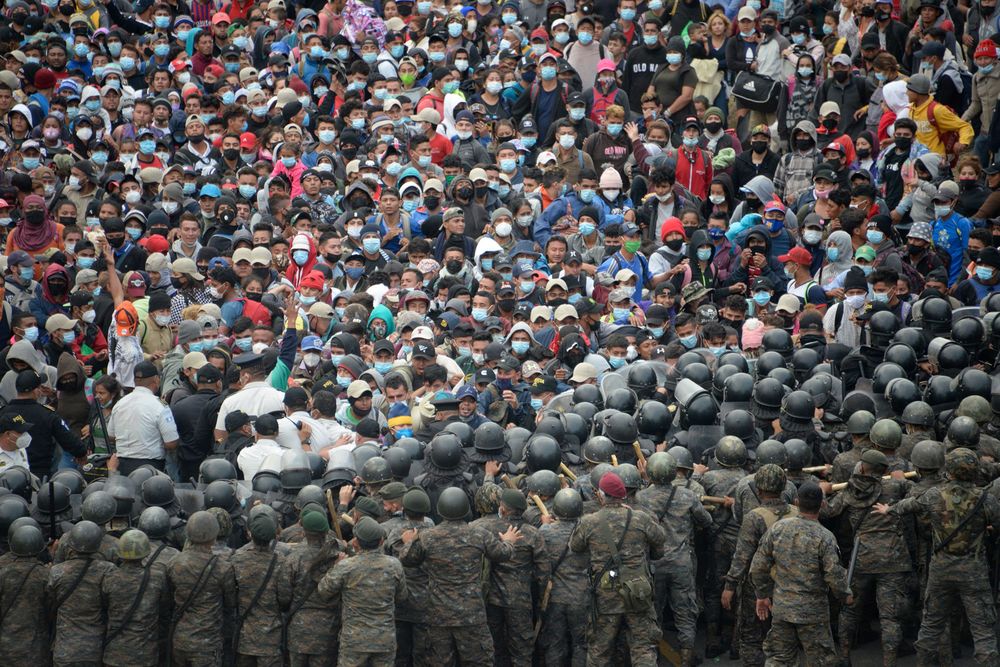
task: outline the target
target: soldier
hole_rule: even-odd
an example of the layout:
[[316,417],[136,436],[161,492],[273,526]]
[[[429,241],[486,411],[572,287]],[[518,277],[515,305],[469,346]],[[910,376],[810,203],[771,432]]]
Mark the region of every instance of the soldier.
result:
[[646,470],[652,485],[638,492],[637,500],[659,523],[665,534],[664,553],[662,558],[654,562],[654,595],[658,620],[668,598],[673,612],[681,650],[681,667],[694,666],[694,647],[698,610],[695,570],[692,548],[695,527],[707,530],[712,524],[712,519],[695,494],[687,489],[673,484],[677,469],[676,460],[667,452],[657,452],[648,458]]
[[974,420],[980,428],[979,451],[980,455],[990,456],[995,461],[1000,461],[1000,440],[987,433],[987,428],[992,418],[992,412],[989,401],[978,394],[964,397],[953,415],[957,417],[968,417]]
[[493,639],[495,664],[519,667],[530,667],[534,642],[532,620],[532,583],[540,590],[544,590],[549,574],[549,566],[544,540],[535,527],[526,523],[522,516],[528,504],[524,495],[517,489],[503,489],[500,495],[499,512],[474,521],[471,525],[490,533],[499,533],[507,526],[512,526],[519,530],[522,536],[515,546],[513,556],[508,560],[494,564],[490,569],[486,605],[487,622]]
[[342,560],[329,571],[318,584],[317,594],[322,598],[328,599],[339,595],[344,612],[339,641],[338,665],[371,665],[375,667],[391,667],[395,659],[394,614],[396,603],[407,596],[405,576],[399,560],[380,552],[386,533],[375,519],[364,517],[355,525],[353,542],[358,555]]
[[278,594],[279,582],[277,572],[284,568],[284,558],[272,546],[278,530],[278,518],[270,507],[263,505],[252,508],[250,513],[249,526],[251,542],[233,553],[230,559],[235,577],[238,594],[235,631],[233,643],[237,666],[282,667],[282,605]]
[[[734,520],[741,527],[747,513],[761,505],[762,501],[755,480],[755,474],[748,474],[740,480],[733,492],[734,503],[732,509]],[[772,461],[780,466],[786,465],[788,460],[787,443],[781,443],[775,440],[766,440],[758,446],[756,451],[757,463],[760,467]],[[783,500],[787,503],[793,503],[796,494],[797,488],[793,482],[788,481],[786,476],[786,483],[781,495]]]
[[904,459],[897,455],[897,450],[901,444],[902,436],[902,431],[898,423],[891,419],[880,419],[872,428],[870,438],[875,449],[883,453],[887,460],[887,467],[886,474],[899,470],[905,472],[911,471],[913,467],[908,460]]
[[53,644],[53,665],[101,665],[105,627],[101,602],[101,591],[104,579],[115,570],[115,566],[102,558],[99,553],[103,532],[99,526],[89,521],[81,521],[73,527],[68,536],[69,548],[66,561],[53,566],[49,573],[47,596],[52,602],[52,611],[55,615],[55,636]]
[[433,664],[448,665],[458,660],[463,664],[487,664],[492,661],[493,652],[492,639],[486,624],[486,611],[482,596],[482,567],[484,557],[492,563],[507,561],[513,556],[514,546],[522,534],[516,527],[510,526],[499,535],[466,525],[464,521],[470,510],[469,497],[464,489],[452,487],[442,490],[436,508],[443,520],[440,525],[419,531],[413,528],[403,532],[400,537],[404,544],[399,558],[405,566],[415,567],[422,565],[429,578],[428,633],[430,660]]
[[50,661],[48,606],[51,602],[46,590],[49,574],[49,566],[39,561],[45,548],[45,541],[40,529],[32,525],[22,525],[13,529],[9,541],[12,557],[0,570],[0,609],[4,610],[0,621],[0,660],[9,665],[47,665]]
[[[548,470],[540,470],[527,477],[526,486],[529,497],[533,495],[538,498],[551,514],[553,498],[560,489],[561,485],[560,477],[555,472]],[[539,529],[543,523],[543,516],[541,510],[533,501],[527,507],[523,514],[524,522]]]
[[218,532],[212,548],[213,554],[220,556],[228,560],[233,552],[233,548],[229,544],[231,535],[233,531],[233,524],[231,515],[226,509],[219,507],[208,507],[205,511],[216,520],[218,528]]
[[542,526],[541,531],[551,563],[547,604],[543,610],[545,641],[543,645],[545,665],[563,665],[568,663],[573,667],[583,667],[586,663],[586,646],[587,608],[581,602],[587,594],[589,584],[587,575],[588,561],[587,554],[572,552],[569,547],[570,536],[575,531],[583,512],[583,501],[579,492],[573,489],[561,489],[554,497],[552,507],[556,520]]
[[[102,528],[102,539],[99,554],[108,562],[117,563],[119,559],[117,552],[118,540],[105,532],[107,524],[113,519],[117,504],[114,498],[110,493],[98,490],[91,493],[84,499],[81,509],[82,519],[92,522]],[[53,558],[54,563],[61,563],[66,559],[69,548],[68,541],[61,541]]]
[[166,573],[162,567],[155,567],[153,561],[145,562],[151,551],[149,539],[142,531],[133,529],[125,532],[118,540],[117,551],[122,562],[121,566],[104,579],[102,589],[103,602],[108,618],[108,633],[104,640],[104,664],[113,667],[126,667],[132,665],[143,667],[154,667],[163,663],[165,656],[160,654],[161,644],[148,639],[159,636],[161,626],[169,620]]
[[907,498],[891,506],[879,502],[873,509],[882,516],[891,513],[898,516],[916,514],[929,518],[934,537],[934,548],[929,570],[923,617],[916,646],[920,665],[935,664],[950,616],[959,604],[965,609],[975,646],[975,659],[980,664],[996,664],[999,658],[993,626],[995,619],[994,600],[989,586],[984,584],[989,577],[984,538],[987,525],[1000,522],[1000,504],[988,491],[975,487],[980,465],[976,453],[961,447],[946,453],[945,466],[951,481],[928,490],[918,498]]
[[588,665],[610,665],[619,632],[624,632],[633,667],[654,667],[657,662],[656,644],[661,635],[653,613],[653,592],[649,577],[650,561],[663,558],[665,537],[663,530],[651,516],[641,511],[634,511],[623,503],[627,490],[618,475],[610,471],[600,479],[598,498],[603,507],[598,512],[583,517],[570,539],[570,548],[575,552],[588,552],[590,559],[592,609],[588,634]]
[[181,552],[166,542],[171,530],[171,519],[168,513],[162,507],[150,507],[143,510],[139,517],[138,529],[144,533],[149,540],[152,551],[145,564],[152,564],[165,570],[173,559]]
[[[421,566],[413,567],[403,564],[409,596],[397,603],[395,616],[396,626],[396,666],[400,667],[428,665],[426,614],[428,598],[428,576]],[[388,530],[385,552],[398,558],[403,546],[401,536],[404,531],[414,527],[419,531],[434,525],[427,515],[431,512],[430,499],[422,489],[415,488],[407,491],[402,500],[403,516],[398,519],[391,519],[382,526]]]
[[871,447],[871,442],[868,436],[876,420],[873,414],[864,410],[860,410],[853,413],[848,417],[846,430],[850,435],[852,443],[851,449],[836,456],[833,462],[833,468],[831,478],[833,483],[845,482],[849,479],[861,457],[862,452]]
[[705,490],[701,483],[693,479],[694,471],[694,463],[690,452],[685,447],[679,446],[675,446],[668,449],[666,453],[670,454],[676,460],[676,475],[672,483],[675,486],[681,486],[690,491],[700,498],[706,494]]
[[817,521],[823,501],[823,492],[817,485],[809,483],[799,488],[797,498],[799,515],[776,523],[765,533],[751,563],[750,574],[757,598],[756,607],[758,618],[764,619],[772,615],[772,625],[763,645],[766,665],[798,665],[800,646],[807,665],[830,665],[836,661],[836,650],[831,633],[828,597],[830,593],[849,604],[853,602],[845,571],[841,565],[835,537]]
[[[707,629],[706,657],[714,658],[728,648],[732,630],[732,619],[729,614],[723,615],[720,602],[724,576],[729,570],[739,528],[728,505],[718,505],[713,514],[713,522],[711,552],[712,561],[705,593],[705,613]],[[715,460],[722,468],[706,472],[700,480],[708,496],[729,497],[745,474],[743,468],[747,459],[746,447],[740,439],[733,436],[723,436],[715,449]]]
[[797,509],[788,503],[784,495],[788,483],[784,472],[777,464],[764,464],[754,475],[754,484],[760,504],[745,514],[740,530],[730,568],[727,574],[721,601],[723,608],[730,609],[737,591],[740,590],[738,619],[740,659],[745,666],[764,666],[763,642],[770,626],[769,620],[757,618],[755,589],[747,576],[752,559],[764,534],[779,519],[797,515]]
[[170,640],[173,664],[182,667],[217,666],[221,664],[223,640],[223,618],[235,610],[237,600],[236,583],[232,566],[227,560],[212,551],[220,530],[218,521],[210,512],[198,511],[191,516],[186,526],[187,540],[184,549],[171,563],[168,569],[168,580],[173,597],[174,607]]
[[342,551],[337,539],[328,539],[330,525],[325,512],[306,510],[301,518],[304,540],[294,545],[287,557],[287,565],[279,574],[282,583],[278,588],[283,607],[288,608],[287,621],[287,645],[291,667],[332,667],[337,655],[337,642],[340,624],[339,603],[335,600],[325,600],[315,593],[319,582],[335,566]]
[[401,482],[391,481],[380,489],[377,497],[381,500],[383,507],[382,522],[387,534],[391,531],[393,525],[404,521],[403,513],[402,500],[407,490],[406,485]]
[[[904,498],[911,483],[903,479],[882,480],[890,464],[885,454],[873,448],[862,453],[861,464],[849,480],[847,488],[830,499],[820,515],[825,519],[841,516],[848,527],[854,550],[850,557],[849,584],[856,593],[852,603],[842,608],[839,621],[839,638],[841,660],[849,660],[850,648],[863,617],[865,603],[874,592],[879,612],[884,666],[889,667],[896,665],[896,654],[902,637],[901,622],[902,609],[906,600],[906,579],[912,568],[899,516],[885,517],[871,513],[875,503],[890,503]],[[872,432],[872,443],[885,442],[887,426],[895,427],[895,434],[900,432],[897,424],[883,420],[875,425]],[[896,471],[893,476],[902,476],[901,471]],[[827,483],[820,486],[830,488]]]
[[925,440],[936,440],[937,438],[933,428],[935,417],[934,409],[928,404],[922,401],[917,401],[908,404],[904,409],[900,419],[905,431],[902,437],[900,445],[896,453],[900,457],[907,460],[911,460],[911,454],[916,444]]

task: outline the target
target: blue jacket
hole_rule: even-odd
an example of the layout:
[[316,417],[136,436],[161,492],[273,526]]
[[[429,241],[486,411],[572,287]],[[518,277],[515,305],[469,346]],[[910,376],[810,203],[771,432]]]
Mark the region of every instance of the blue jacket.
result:
[[954,286],[963,274],[964,251],[967,246],[972,227],[968,219],[967,219],[953,211],[947,218],[935,220],[932,224],[932,242],[936,248],[941,248],[949,255],[950,261],[948,266],[949,276],[948,282],[949,286]]
[[568,206],[574,218],[579,217],[580,211],[587,206],[594,206],[598,211],[599,215],[598,226],[603,229],[605,209],[596,201],[600,198],[596,195],[590,204],[583,202],[575,191],[573,191],[553,201],[545,210],[540,217],[535,220],[533,231],[534,240],[543,248],[552,234],[552,227],[563,217],[567,214]]

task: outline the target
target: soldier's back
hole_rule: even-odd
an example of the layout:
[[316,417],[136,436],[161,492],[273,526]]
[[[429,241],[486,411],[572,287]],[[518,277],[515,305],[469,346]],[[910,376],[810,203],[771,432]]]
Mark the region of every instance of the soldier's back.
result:
[[328,541],[321,546],[305,540],[291,546],[284,569],[279,573],[282,583],[280,589],[290,596],[287,619],[288,650],[292,653],[312,655],[335,654],[336,638],[340,623],[340,612],[339,599],[327,600],[316,593],[319,581],[336,563],[340,549],[335,541]]
[[837,455],[832,463],[833,469],[831,473],[831,481],[834,483],[846,482],[850,477],[858,463],[860,462],[863,449],[856,446],[847,451]]
[[49,575],[49,567],[32,557],[19,558],[10,554],[11,558],[0,570],[0,608],[3,614],[0,624],[0,662],[9,665],[47,664],[49,647],[46,589]]
[[168,579],[173,592],[175,623],[173,634],[174,648],[192,652],[202,651],[217,652],[222,643],[222,625],[225,608],[235,604],[235,580],[231,562],[201,545],[189,545],[172,562],[168,569]]
[[396,558],[377,551],[363,551],[357,555],[341,561],[328,572],[318,586],[320,594],[326,596],[331,584],[339,589],[343,613],[340,637],[341,648],[350,645],[352,650],[367,653],[382,653],[395,650],[395,635],[394,612],[397,598],[405,595],[405,577],[402,566]]
[[159,642],[150,638],[158,638],[162,622],[167,622],[166,611],[169,607],[165,568],[155,566],[145,567],[138,563],[126,563],[104,578],[103,593],[108,615],[108,633],[105,639],[104,663],[112,667],[153,666],[160,664]]
[[48,594],[56,614],[55,639],[53,646],[53,659],[56,663],[100,661],[105,627],[102,612],[101,592],[104,578],[115,570],[115,566],[99,556],[88,558],[73,558],[52,567],[49,573]]
[[641,506],[647,510],[659,523],[665,534],[665,557],[689,556],[694,534],[694,523],[697,519],[702,527],[713,521],[702,505],[700,498],[693,492],[682,486],[667,486],[653,485],[638,492],[637,498]]
[[552,587],[549,601],[562,604],[581,604],[589,584],[588,568],[590,560],[587,552],[575,552],[569,548],[569,540],[578,524],[578,520],[560,520],[551,524],[543,525],[539,532],[545,542],[547,554],[553,566]]
[[276,550],[262,549],[251,543],[235,551],[230,558],[237,586],[238,596],[238,612],[243,621],[242,627],[237,628],[238,638],[236,649],[239,654],[254,656],[268,656],[280,653],[282,627],[281,606],[278,593],[279,583],[278,573],[284,566],[284,557]]

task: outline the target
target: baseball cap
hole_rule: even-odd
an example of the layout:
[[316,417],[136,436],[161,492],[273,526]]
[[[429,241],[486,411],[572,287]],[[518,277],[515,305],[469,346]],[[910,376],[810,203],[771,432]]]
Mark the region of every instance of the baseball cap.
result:
[[778,257],[778,262],[793,262],[800,265],[811,265],[812,261],[812,256],[810,252],[801,246],[797,246],[790,249],[788,253]]
[[124,301],[115,311],[114,316],[117,335],[122,337],[135,335],[139,322],[139,317],[134,305],[128,301]]

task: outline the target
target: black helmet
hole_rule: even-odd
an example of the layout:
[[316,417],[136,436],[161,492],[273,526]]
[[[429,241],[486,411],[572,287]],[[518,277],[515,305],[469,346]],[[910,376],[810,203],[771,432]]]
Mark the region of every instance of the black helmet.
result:
[[870,393],[856,390],[849,393],[842,401],[840,414],[842,418],[846,418],[858,411],[865,411],[874,415],[877,411],[876,405],[873,397]]
[[819,364],[822,360],[818,352],[812,348],[799,348],[792,354],[791,359],[792,369],[796,378],[800,383],[804,381],[815,366]]
[[785,368],[786,364],[785,359],[777,352],[763,352],[757,360],[756,369],[757,378],[765,378],[774,368]]
[[137,488],[134,481],[128,477],[116,476],[108,478],[105,488],[115,499],[117,504],[116,517],[130,517],[137,493]]
[[17,519],[29,516],[29,509],[26,501],[19,496],[8,494],[0,499],[0,539],[8,536],[11,526]]
[[630,389],[622,388],[618,388],[611,391],[607,396],[604,402],[606,409],[614,409],[632,416],[635,413],[637,402],[636,394]]
[[806,391],[812,395],[817,407],[823,407],[827,406],[833,392],[833,377],[825,373],[821,373],[812,376],[801,383],[800,388],[802,391]]
[[785,387],[781,382],[773,378],[764,378],[757,382],[754,388],[752,399],[755,405],[776,411],[780,409],[785,393]]
[[507,445],[511,448],[511,459],[514,463],[522,460],[525,446],[532,433],[523,427],[517,427],[505,430],[505,438]]
[[562,458],[560,445],[552,436],[544,435],[533,435],[527,443],[524,453],[524,461],[531,472],[542,470],[558,471]]
[[300,489],[296,496],[294,503],[295,509],[301,510],[307,503],[314,503],[322,506],[326,502],[324,490],[316,485],[311,484]]
[[802,439],[793,438],[788,440],[784,443],[787,455],[786,464],[787,469],[792,470],[800,470],[810,464],[812,456],[812,451],[809,445]]
[[610,415],[605,422],[605,434],[611,441],[617,445],[631,446],[638,437],[638,430],[635,419],[629,414],[619,412]]
[[636,466],[629,463],[622,463],[614,469],[622,481],[626,489],[633,490],[639,489],[642,484],[641,476]]
[[741,409],[735,409],[727,413],[722,420],[722,424],[725,435],[735,436],[745,441],[752,438],[755,434],[755,421],[753,416],[749,411]]
[[402,480],[408,477],[411,470],[412,460],[408,452],[404,448],[397,446],[393,446],[383,451],[383,457],[389,465],[394,479]]
[[[259,474],[254,476],[252,483],[252,487],[253,491],[262,495],[266,495],[270,493],[275,493],[281,490],[281,485],[280,478],[271,474]],[[324,473],[324,478],[330,473]],[[353,480],[353,474],[348,478]],[[217,480],[221,482],[226,480]]]
[[923,333],[919,328],[913,327],[906,327],[897,331],[892,340],[893,343],[901,343],[906,345],[913,349],[918,358],[926,352],[926,341]]
[[552,509],[558,518],[563,519],[571,519],[581,517],[583,509],[583,501],[579,492],[575,489],[567,488],[558,491],[554,496]]
[[143,482],[141,489],[141,495],[143,503],[147,506],[159,506],[164,507],[169,505],[174,502],[175,498],[173,481],[168,477],[164,475],[155,475]]
[[1000,317],[993,316],[990,325],[990,335],[994,349],[1000,344]]
[[985,314],[1000,311],[1000,292],[991,292],[986,298],[981,301],[980,306],[981,311]]
[[666,451],[675,459],[677,468],[680,469],[693,470],[694,466],[693,457],[689,450],[685,447],[679,445],[670,448]]
[[770,329],[764,333],[762,341],[762,346],[765,351],[771,351],[778,352],[785,360],[790,359],[794,351],[794,345],[790,334],[783,329]]
[[928,427],[933,426],[935,419],[935,413],[933,408],[927,403],[918,399],[906,405],[900,416],[900,421],[904,424],[918,425]]
[[[39,511],[46,514],[58,514],[64,512],[70,508],[70,499],[71,493],[69,487],[59,482],[51,482],[46,484],[42,484],[37,493],[37,506]],[[52,492],[50,497],[50,488]]]
[[465,491],[457,487],[450,487],[443,490],[438,498],[437,507],[437,512],[442,518],[452,520],[460,520],[464,518],[469,514],[470,508],[469,498]]
[[747,457],[747,450],[743,441],[736,437],[732,436],[723,436],[716,445],[714,454],[716,462],[723,467],[741,467],[746,463]]
[[903,368],[891,362],[883,362],[874,369],[872,381],[872,391],[877,395],[884,395],[888,384],[890,380],[900,378],[906,378],[907,374]]
[[927,470],[938,470],[945,466],[945,452],[943,444],[937,441],[931,440],[922,440],[913,447],[911,454],[911,461],[916,468]]
[[310,465],[311,475],[313,480],[321,479],[326,469],[326,461],[316,452],[310,451],[305,453]]
[[580,402],[573,405],[574,414],[576,414],[582,418],[588,425],[588,433],[590,429],[590,424],[592,424],[598,411],[597,405],[590,402]]
[[869,338],[870,344],[873,348],[884,350],[889,344],[895,334],[903,326],[898,318],[893,312],[886,310],[874,312],[868,323]]
[[950,302],[945,299],[937,297],[929,297],[920,301],[921,305],[920,313],[922,324],[924,329],[936,333],[945,333],[949,331],[952,323],[952,308]]
[[952,386],[955,392],[956,400],[960,401],[969,396],[979,396],[988,400],[992,394],[992,378],[982,370],[974,368],[964,368],[952,381]]
[[963,369],[968,367],[970,363],[970,357],[968,351],[963,347],[957,344],[951,343],[943,346],[938,353],[937,366],[938,364],[938,372],[949,377],[955,377]]
[[740,372],[726,379],[723,396],[723,402],[734,402],[743,403],[750,402],[754,392],[754,379],[748,372]]
[[62,483],[70,490],[71,495],[77,495],[82,494],[87,484],[85,479],[82,473],[75,469],[64,468],[57,471],[50,477],[51,481]]
[[907,377],[913,377],[917,369],[917,363],[918,361],[916,353],[910,346],[903,343],[893,343],[886,349],[884,357],[884,362],[890,362],[899,366],[903,369]]
[[585,461],[591,464],[611,463],[611,456],[616,453],[616,448],[613,442],[605,436],[593,436],[584,443],[582,450],[582,456]]
[[727,352],[720,357],[717,368],[730,365],[738,368],[741,373],[749,373],[749,365],[747,360],[740,352]]
[[951,384],[951,380],[947,377],[942,375],[935,375],[930,377],[924,389],[923,396],[923,400],[934,408],[940,409],[950,407],[959,401]]
[[128,477],[134,481],[137,487],[141,489],[142,484],[147,480],[153,476],[163,474],[153,466],[145,463],[144,465],[140,466],[127,475]]
[[672,423],[673,417],[666,405],[657,401],[646,401],[640,406],[636,422],[639,433],[650,436],[657,442],[661,442],[664,438]]
[[71,530],[69,536],[69,544],[71,549],[76,552],[82,554],[93,554],[99,551],[104,535],[104,531],[94,522],[83,520],[76,524]]
[[649,398],[655,390],[658,385],[658,380],[655,370],[652,365],[639,363],[633,366],[629,369],[627,383],[629,388],[640,398]]
[[12,493],[30,501],[33,489],[33,480],[29,470],[20,466],[7,466],[0,474],[0,487],[6,488]]
[[911,380],[907,378],[897,378],[890,380],[885,391],[885,397],[888,402],[890,407],[895,415],[902,415],[908,406],[921,401],[921,394],[918,386]]
[[424,456],[424,444],[415,438],[411,437],[404,437],[395,441],[394,446],[401,448],[408,453],[408,454],[413,461],[423,460]]
[[380,456],[380,450],[379,446],[371,442],[366,442],[359,445],[352,450],[352,454],[355,470],[361,470],[366,462],[370,459]]
[[149,507],[142,511],[139,517],[137,528],[142,531],[151,539],[163,539],[170,533],[170,517],[166,510],[160,507]]
[[686,351],[679,357],[675,365],[675,370],[678,374],[691,364],[705,364],[705,357],[697,352],[691,351]]
[[593,384],[581,384],[576,387],[573,392],[572,401],[574,405],[585,402],[590,403],[596,406],[601,403],[601,396],[599,388]]
[[706,392],[693,396],[686,406],[682,406],[681,417],[681,422],[684,427],[712,425],[716,423],[719,415],[719,410],[718,405],[710,393]]
[[544,415],[541,420],[536,423],[535,430],[536,435],[541,434],[548,435],[560,443],[564,441],[566,433],[564,423],[558,414],[554,413]]
[[975,355],[984,343],[986,338],[986,330],[983,322],[979,317],[965,316],[953,323],[951,331],[951,339],[967,350],[970,355]]
[[81,513],[83,519],[91,521],[99,525],[106,524],[114,518],[117,507],[117,503],[112,495],[104,491],[99,491],[91,494],[82,502]]
[[975,420],[970,417],[956,417],[951,423],[948,428],[947,437],[951,441],[952,447],[966,447],[973,450],[978,449],[980,438],[980,429]]
[[615,410],[606,408],[596,413],[593,422],[593,434],[598,435],[606,435],[606,424],[607,420],[610,416],[619,413]]
[[790,390],[794,390],[797,385],[795,374],[789,369],[785,367],[773,368],[768,374],[767,377],[776,379]]
[[536,493],[542,496],[551,497],[555,495],[561,487],[561,482],[558,475],[554,472],[550,470],[539,470],[529,475],[526,481],[526,485],[529,492]]
[[711,389],[712,385],[712,375],[711,371],[707,365],[703,363],[692,363],[685,367],[680,374],[680,378],[685,378],[691,380],[696,384],[707,390]]
[[205,509],[216,507],[220,508],[228,512],[234,511],[238,505],[238,499],[235,486],[233,482],[224,480],[218,480],[209,484],[204,491],[204,505]]
[[470,448],[474,446],[474,433],[471,427],[466,423],[458,421],[459,422],[450,422],[442,431],[453,433],[458,436],[462,444],[463,448]]
[[431,440],[429,458],[431,463],[438,468],[445,470],[453,470],[458,468],[462,462],[463,454],[461,441],[456,434],[444,432],[441,432]]
[[364,483],[369,484],[380,484],[392,481],[393,477],[391,466],[385,459],[379,456],[367,460],[361,468],[359,475]]
[[846,429],[849,434],[856,435],[867,435],[876,421],[875,415],[871,412],[866,410],[858,410],[851,413],[848,417],[846,424]]
[[650,456],[647,462],[647,471],[650,480],[653,484],[662,485],[670,485],[676,476],[677,462],[668,452],[656,452]]
[[212,458],[202,462],[199,468],[199,481],[206,485],[214,481],[221,480],[234,480],[238,477],[236,469],[231,462],[223,458]]
[[762,441],[755,450],[756,454],[757,464],[761,466],[768,464],[775,464],[784,467],[787,462],[787,451],[784,444],[774,439],[770,439]]
[[719,401],[724,401],[726,379],[741,372],[737,367],[730,365],[718,367],[713,375],[712,386],[711,390],[714,397]]
[[812,420],[815,414],[815,402],[811,394],[805,391],[797,390],[786,395],[782,403],[782,413],[793,420],[800,422],[808,422]]
[[[302,451],[290,450],[282,453],[281,458],[281,464],[280,479],[282,488],[288,491],[297,491],[312,482],[312,471],[308,459]],[[356,448],[353,452],[357,461],[357,451],[365,446]]]
[[616,469],[609,463],[600,463],[591,470],[589,478],[591,485],[595,491],[599,488],[600,479],[608,472],[612,472]]
[[[579,406],[574,406],[574,411],[562,413],[562,418],[564,425],[567,441],[576,446],[578,446],[588,438],[590,431],[590,425],[587,418],[579,414]],[[571,441],[575,438],[575,444]]]
[[11,551],[17,556],[26,557],[30,557],[37,556],[45,547],[45,540],[42,532],[39,528],[29,525],[24,525],[19,527],[11,533],[8,540]]

